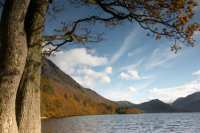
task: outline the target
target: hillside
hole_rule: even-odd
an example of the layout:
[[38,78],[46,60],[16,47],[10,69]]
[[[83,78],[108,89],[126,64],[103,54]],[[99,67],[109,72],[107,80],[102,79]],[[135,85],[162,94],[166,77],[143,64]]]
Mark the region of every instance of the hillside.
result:
[[183,109],[190,112],[200,112],[200,92],[195,92],[197,93],[194,93],[185,97],[181,98],[178,98],[172,105],[174,108]]
[[57,117],[68,116],[81,115],[102,114],[110,114],[115,113],[117,106],[117,104],[107,99],[106,99],[99,95],[95,92],[89,89],[85,88],[84,88],[80,85],[74,80],[63,72],[54,64],[49,60],[45,59],[43,59],[42,73],[41,84],[41,115],[44,117]]

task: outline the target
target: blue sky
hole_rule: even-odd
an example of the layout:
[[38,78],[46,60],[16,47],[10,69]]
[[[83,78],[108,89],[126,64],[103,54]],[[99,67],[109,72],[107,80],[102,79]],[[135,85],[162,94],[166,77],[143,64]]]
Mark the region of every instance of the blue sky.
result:
[[[110,28],[98,24],[93,27],[94,31],[104,32],[104,40],[96,44],[91,43],[85,46],[76,44],[62,47],[61,51],[54,56],[50,57],[52,61],[56,63],[64,72],[70,75],[83,86],[94,90],[106,98],[117,101],[122,100],[127,100],[135,103],[139,103],[153,99],[160,99],[166,102],[171,102],[178,97],[181,97],[200,90],[200,60],[199,62],[200,53],[200,33],[196,33],[195,37],[197,41],[197,46],[193,48],[186,46],[176,54],[170,51],[170,47],[173,43],[173,41],[164,39],[159,40],[146,36],[146,32],[137,25],[128,23],[124,23],[116,27]],[[51,34],[56,25],[57,27],[61,21],[71,22],[70,21],[91,12],[98,13],[95,9],[87,9],[86,7],[78,8],[70,7],[59,13],[60,16],[55,17],[48,16],[47,20],[47,24],[45,32],[47,34]],[[200,16],[196,15],[194,21],[200,22]],[[195,10],[199,13],[199,8]],[[62,4],[58,6],[62,6]]]

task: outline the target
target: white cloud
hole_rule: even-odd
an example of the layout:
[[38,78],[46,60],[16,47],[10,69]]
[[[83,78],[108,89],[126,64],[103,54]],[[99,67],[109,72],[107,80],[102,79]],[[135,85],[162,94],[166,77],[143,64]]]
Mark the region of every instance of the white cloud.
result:
[[139,80],[144,79],[139,75],[138,71],[134,70],[129,70],[125,72],[121,72],[120,74],[120,78],[126,80]]
[[93,67],[102,66],[106,64],[107,64],[108,61],[106,57],[98,56],[94,53],[97,53],[93,50],[88,50],[85,48],[76,48],[68,51],[56,53],[58,54],[55,56],[51,56],[50,59],[62,70],[66,73],[73,77],[76,80],[82,85],[85,87],[94,88],[97,83],[109,83],[111,82],[111,78],[108,76],[106,72],[98,72],[93,69]]
[[130,91],[135,93],[139,90],[133,86],[129,86],[128,89]]
[[112,64],[116,62],[130,47],[131,44],[133,44],[134,40],[136,37],[137,33],[137,29],[134,29],[133,31],[129,33],[129,35],[124,39],[123,43],[119,49],[112,57],[110,63]]
[[200,70],[196,71],[191,74],[194,76],[200,76]]
[[164,50],[160,48],[156,48],[153,52],[151,56],[148,60],[146,66],[147,69],[150,69],[158,67],[167,63],[172,60],[178,56],[180,55],[178,53],[176,54],[170,51],[170,49],[164,49]]
[[65,67],[70,67],[80,65],[90,66],[93,67],[103,65],[107,63],[107,58],[105,57],[101,57],[91,54],[94,52],[91,52],[85,48],[75,48],[77,49],[73,49],[65,52],[59,53],[55,56],[52,56],[51,59],[58,65],[65,69]]
[[152,76],[141,76],[141,75],[138,70],[137,71],[134,67],[133,69],[129,69],[125,71],[122,71],[119,76],[120,76],[121,79],[126,80],[139,80],[150,79],[154,77]]
[[140,59],[138,62],[130,65],[121,67],[120,70],[121,71],[119,76],[120,76],[121,79],[126,80],[140,80],[145,78],[143,77],[139,74],[139,73],[137,69],[141,64],[143,61],[143,59]]
[[105,73],[101,72],[97,72],[93,70],[90,68],[81,68],[83,69],[78,69],[76,72],[71,75],[73,77],[81,84],[86,87],[94,88],[96,84],[97,83],[99,82],[105,84],[105,83],[109,83],[111,82],[111,78]]
[[105,72],[108,74],[111,74],[112,72],[112,68],[113,67],[109,66],[105,68]]
[[172,102],[178,98],[180,97],[184,97],[195,92],[200,91],[200,80],[196,80],[192,81],[182,85],[168,88],[155,88],[151,90],[150,90],[148,95],[149,99],[159,99],[165,102]]

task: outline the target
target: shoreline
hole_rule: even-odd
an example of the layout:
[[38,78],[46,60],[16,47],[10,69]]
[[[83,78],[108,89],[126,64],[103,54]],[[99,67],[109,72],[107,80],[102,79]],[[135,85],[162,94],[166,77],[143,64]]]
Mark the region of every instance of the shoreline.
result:
[[111,115],[115,116],[113,115],[135,115],[150,114],[185,114],[196,113],[200,113],[200,112],[163,112],[161,113],[143,113],[129,114],[103,114],[89,115],[75,115],[69,116],[55,117],[41,117],[41,120],[54,119],[59,119],[66,118],[77,117],[92,116],[104,116],[109,115],[107,116]]

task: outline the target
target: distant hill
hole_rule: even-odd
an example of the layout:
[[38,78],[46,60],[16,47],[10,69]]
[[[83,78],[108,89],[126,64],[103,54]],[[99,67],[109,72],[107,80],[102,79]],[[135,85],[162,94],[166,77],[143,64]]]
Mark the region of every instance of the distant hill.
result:
[[118,106],[121,108],[131,109],[136,108],[141,110],[145,113],[161,113],[174,112],[178,112],[178,110],[174,108],[170,105],[163,102],[157,99],[153,100],[139,104],[134,104],[130,102],[126,101],[120,101],[118,102]]
[[136,106],[136,104],[134,104],[128,101],[118,101],[117,103],[119,108],[130,108]]
[[194,93],[185,97],[179,98],[172,103],[173,104],[168,104],[161,101],[157,99],[156,99],[146,102],[139,104],[134,104],[130,102],[126,101],[121,101],[117,102],[119,107],[122,108],[130,109],[132,108],[136,108],[141,110],[145,112],[143,113],[158,113],[175,112],[200,112],[200,92],[195,92],[197,93]]
[[153,100],[151,100],[151,101],[140,104],[135,107],[137,107],[142,110],[146,113],[158,113],[173,112],[177,112],[177,110],[168,104],[165,103],[157,99]]
[[42,71],[41,86],[41,115],[44,117],[56,117],[71,116],[78,115],[105,114],[109,114],[116,113],[117,105],[115,102],[109,100],[102,97],[92,90],[85,88],[80,85],[74,80],[69,76],[63,72],[54,64],[49,60],[47,59],[43,59]]
[[191,112],[200,112],[200,92],[195,92],[197,93],[194,93],[185,97],[179,98],[173,102],[172,106],[175,108],[185,110]]

